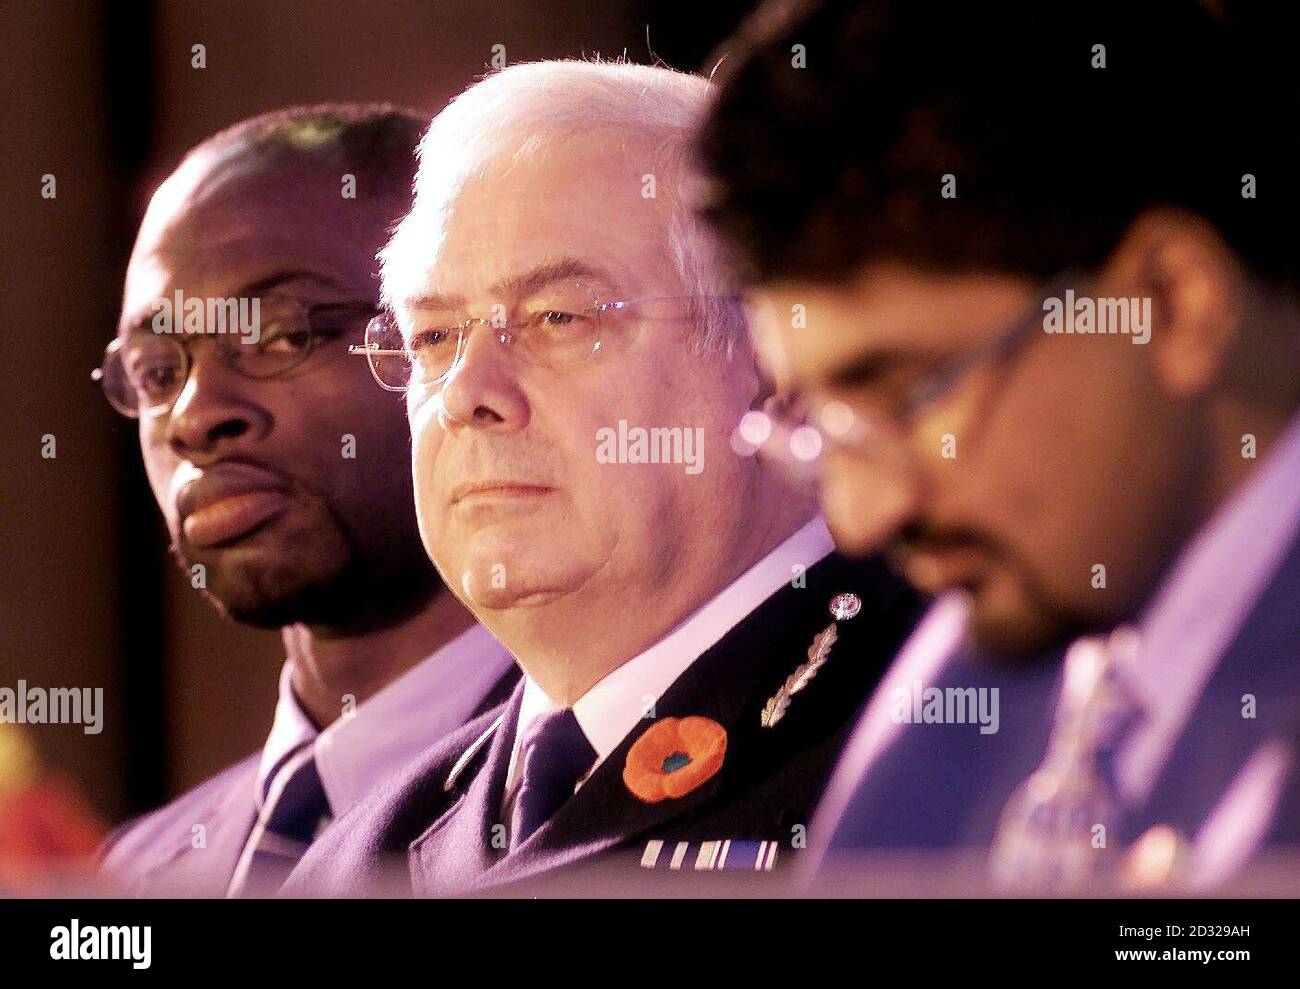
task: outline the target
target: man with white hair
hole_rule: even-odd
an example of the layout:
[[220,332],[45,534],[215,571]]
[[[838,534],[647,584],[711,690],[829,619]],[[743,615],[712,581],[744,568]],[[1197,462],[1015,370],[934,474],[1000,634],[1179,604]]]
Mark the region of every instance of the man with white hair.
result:
[[435,119],[422,142],[415,204],[382,255],[389,324],[372,324],[365,352],[381,385],[405,392],[412,429],[416,507],[424,546],[450,587],[513,654],[526,675],[511,699],[429,750],[403,777],[370,798],[302,861],[286,891],[313,894],[362,891],[380,856],[407,856],[415,894],[451,894],[515,884],[589,865],[611,882],[661,871],[769,870],[792,859],[848,725],[917,616],[918,600],[875,561],[851,564],[837,557],[811,491],[795,489],[769,460],[748,455],[772,392],[749,345],[744,321],[712,241],[690,214],[686,148],[710,92],[704,79],[658,67],[569,61],[515,65],[472,86]]
[[[116,829],[101,848],[102,871],[118,891],[143,896],[259,896],[272,894],[325,822],[341,815],[385,775],[398,771],[427,746],[508,695],[519,675],[506,652],[443,586],[417,546],[417,523],[409,498],[409,431],[404,417],[347,353],[376,309],[375,255],[396,216],[409,206],[414,147],[424,122],[420,115],[386,105],[330,104],[287,108],[239,122],[198,144],[153,196],[127,268],[120,324],[97,375],[113,408],[137,424],[143,462],[178,562],[220,612],[245,626],[279,629],[286,649],[274,719],[263,748],[173,801]],[[256,315],[244,336],[195,331],[185,304],[185,335],[160,332],[160,305],[173,299],[238,301]],[[340,175],[353,179],[355,196],[340,195]],[[212,657],[213,675],[224,675],[221,657]]]

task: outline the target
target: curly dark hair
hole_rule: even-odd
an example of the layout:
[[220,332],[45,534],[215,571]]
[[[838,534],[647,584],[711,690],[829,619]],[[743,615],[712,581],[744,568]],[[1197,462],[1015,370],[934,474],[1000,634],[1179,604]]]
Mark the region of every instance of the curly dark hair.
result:
[[[1258,275],[1295,286],[1300,253],[1286,238],[1295,236],[1300,124],[1286,32],[1256,9],[1243,16],[1184,0],[1062,0],[1033,4],[935,4],[919,0],[777,0],[762,6],[720,54],[718,99],[698,138],[697,152],[711,191],[701,210],[729,244],[745,278],[760,282],[785,277],[833,280],[874,259],[891,258],[934,270],[994,269],[1042,279],[1068,265],[1091,267],[1101,263],[1139,211],[1156,204],[1185,208],[1208,220]],[[955,177],[956,198],[940,195],[945,174]],[[1242,196],[1247,174],[1256,177],[1257,199]]]

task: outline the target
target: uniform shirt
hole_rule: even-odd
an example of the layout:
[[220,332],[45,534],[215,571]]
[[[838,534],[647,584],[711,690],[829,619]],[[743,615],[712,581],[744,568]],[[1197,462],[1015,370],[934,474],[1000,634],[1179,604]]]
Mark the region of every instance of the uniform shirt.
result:
[[[574,715],[597,756],[593,771],[645,717],[653,717],[653,704],[692,663],[783,586],[820,561],[833,552],[834,544],[824,520],[816,516],[648,649],[607,674],[573,704]],[[508,773],[503,806],[503,820],[510,820],[521,771],[520,746],[534,717],[561,708],[527,675]]]

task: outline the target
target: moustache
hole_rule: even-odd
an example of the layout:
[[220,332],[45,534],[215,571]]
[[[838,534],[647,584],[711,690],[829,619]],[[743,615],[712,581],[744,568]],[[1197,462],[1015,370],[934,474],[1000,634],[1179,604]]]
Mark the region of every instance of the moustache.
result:
[[884,551],[887,558],[896,563],[911,555],[956,552],[975,552],[992,557],[1005,558],[1008,554],[1008,548],[999,540],[985,532],[963,525],[943,525],[923,520],[914,520],[901,527],[887,544]]

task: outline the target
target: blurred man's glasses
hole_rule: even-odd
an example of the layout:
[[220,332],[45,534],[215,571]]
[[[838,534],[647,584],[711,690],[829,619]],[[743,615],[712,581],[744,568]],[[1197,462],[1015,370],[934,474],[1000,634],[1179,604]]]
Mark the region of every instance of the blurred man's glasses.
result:
[[436,388],[443,384],[463,357],[473,331],[482,326],[500,345],[508,345],[522,361],[552,370],[575,366],[608,348],[610,342],[626,340],[629,322],[680,321],[691,307],[714,303],[739,305],[739,298],[707,295],[669,295],[602,303],[583,291],[570,289],[553,293],[563,304],[539,305],[514,318],[463,318],[457,313],[432,311],[415,306],[405,329],[392,312],[381,312],[367,325],[365,344],[348,348],[353,355],[366,357],[376,382],[387,391],[404,392],[413,384]]
[[[269,380],[299,366],[322,343],[344,335],[355,328],[359,316],[371,316],[377,309],[372,303],[359,301],[313,303],[286,296],[261,297],[255,334],[231,325],[229,332],[213,333],[218,351],[229,366],[247,378]],[[131,418],[152,417],[167,413],[186,384],[193,363],[186,341],[205,334],[156,331],[146,325],[112,341],[106,349],[101,366],[92,372],[92,379],[100,382],[111,405],[123,415]]]
[[810,465],[833,450],[876,458],[900,451],[919,418],[979,370],[1007,362],[1038,333],[1043,333],[1043,300],[1060,295],[1067,285],[1074,285],[1077,273],[1069,268],[1050,280],[1007,328],[986,341],[943,362],[940,366],[886,393],[813,402],[802,396],[791,399],[771,415],[754,411],[743,417],[732,444],[740,453],[752,453],[759,448],[787,463]]

